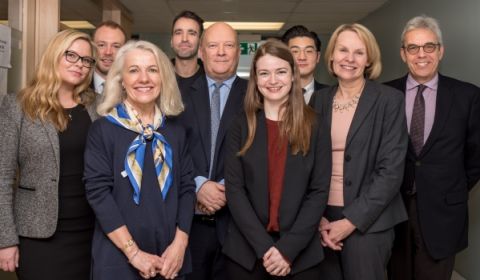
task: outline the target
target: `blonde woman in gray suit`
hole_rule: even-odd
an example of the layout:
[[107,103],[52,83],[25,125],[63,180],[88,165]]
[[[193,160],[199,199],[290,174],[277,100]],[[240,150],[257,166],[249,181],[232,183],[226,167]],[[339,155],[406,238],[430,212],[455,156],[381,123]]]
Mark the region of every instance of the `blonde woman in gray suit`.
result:
[[[87,90],[90,83],[95,63],[95,50],[89,36],[84,33],[72,30],[64,30],[56,35],[50,42],[38,65],[33,79],[17,96],[9,95],[5,97],[0,108],[0,144],[0,269],[7,271],[15,271],[20,280],[29,279],[88,279],[90,274],[90,259],[94,217],[85,197],[85,189],[82,182],[83,168],[83,154],[87,133],[95,114],[91,105],[94,101],[94,93]],[[14,182],[18,171],[18,182]]]

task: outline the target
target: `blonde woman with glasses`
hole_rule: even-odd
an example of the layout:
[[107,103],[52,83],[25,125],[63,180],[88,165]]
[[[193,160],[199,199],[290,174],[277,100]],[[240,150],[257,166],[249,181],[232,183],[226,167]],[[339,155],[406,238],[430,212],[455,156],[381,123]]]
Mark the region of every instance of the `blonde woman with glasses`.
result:
[[19,94],[6,96],[0,109],[0,144],[0,247],[0,269],[7,271],[16,271],[20,280],[67,279],[88,279],[90,274],[91,243],[94,223],[93,213],[86,200],[83,179],[83,155],[88,129],[96,115],[93,109],[94,93],[88,90],[95,64],[95,50],[89,36],[84,33],[72,30],[64,30],[56,35],[49,43],[32,79],[26,88],[22,89]]

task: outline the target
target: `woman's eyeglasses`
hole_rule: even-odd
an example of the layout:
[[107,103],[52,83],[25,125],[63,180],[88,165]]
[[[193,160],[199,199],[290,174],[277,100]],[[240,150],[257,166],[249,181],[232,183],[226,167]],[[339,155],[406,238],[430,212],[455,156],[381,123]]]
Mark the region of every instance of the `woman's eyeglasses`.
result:
[[84,57],[80,56],[80,55],[73,51],[67,50],[64,54],[67,61],[71,63],[75,63],[79,60],[81,60],[83,66],[88,68],[92,68],[94,66],[96,62],[94,58],[86,56]]

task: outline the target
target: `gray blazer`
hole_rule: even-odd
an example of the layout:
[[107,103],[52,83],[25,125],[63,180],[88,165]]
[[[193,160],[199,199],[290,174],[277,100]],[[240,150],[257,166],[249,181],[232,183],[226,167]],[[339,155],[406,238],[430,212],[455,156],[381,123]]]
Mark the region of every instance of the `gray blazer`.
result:
[[[8,94],[3,100],[0,110],[0,204],[0,248],[12,246],[19,243],[18,236],[38,238],[46,238],[52,236],[56,229],[58,214],[58,190],[60,157],[58,133],[52,124],[38,121],[31,121],[25,117],[16,99],[16,94]],[[97,117],[94,106],[86,107],[93,122]],[[18,182],[16,182],[17,170],[19,175]]]
[[[347,135],[343,167],[344,175],[344,204],[343,215],[356,226],[360,232],[378,232],[391,228],[396,224],[406,220],[407,215],[399,192],[403,177],[405,158],[408,142],[408,133],[405,119],[404,100],[403,94],[396,89],[367,80]],[[334,86],[315,93],[310,103],[317,111],[331,123],[333,97],[338,87]]]

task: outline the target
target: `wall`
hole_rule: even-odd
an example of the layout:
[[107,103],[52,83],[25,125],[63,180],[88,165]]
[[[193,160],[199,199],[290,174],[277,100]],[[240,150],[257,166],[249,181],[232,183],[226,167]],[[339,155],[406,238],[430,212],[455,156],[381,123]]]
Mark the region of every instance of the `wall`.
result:
[[[459,0],[455,1],[445,0],[425,0],[421,1],[407,0],[392,0],[375,12],[366,17],[361,23],[367,26],[375,35],[381,48],[384,70],[380,80],[385,81],[398,77],[406,73],[406,68],[401,60],[399,55],[400,37],[404,25],[410,18],[423,13],[439,20],[443,35],[445,53],[440,70],[443,74],[473,83],[480,87],[480,77],[478,69],[480,62],[480,34],[478,30],[480,26],[480,18],[478,14],[480,10],[480,0]],[[480,186],[478,185],[470,194],[470,213],[469,248],[457,255],[455,268],[458,273],[468,280],[480,279],[480,267],[478,263],[480,256]]]
[[361,23],[365,24],[376,36],[382,51],[384,70],[380,80],[389,80],[397,77],[405,73],[406,69],[399,55],[400,37],[404,24],[411,18],[417,15],[424,14],[431,16],[439,20],[443,35],[445,54],[440,70],[443,74],[458,78],[462,80],[468,81],[480,86],[480,75],[478,75],[478,66],[480,62],[480,56],[477,52],[480,48],[480,38],[478,30],[480,26],[480,18],[478,14],[480,10],[480,0],[459,0],[455,1],[445,0],[425,0],[421,1],[407,0],[392,0],[375,12],[366,17]]

